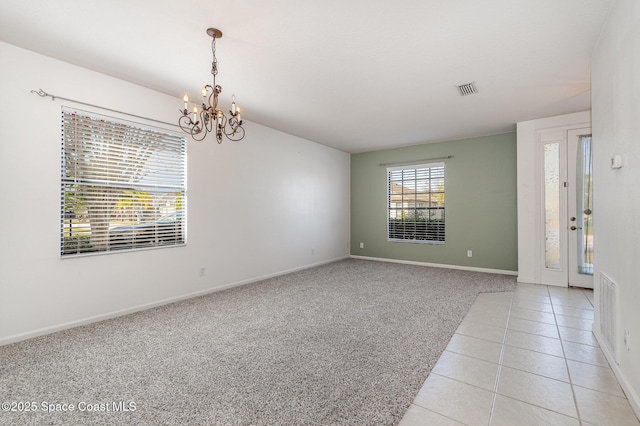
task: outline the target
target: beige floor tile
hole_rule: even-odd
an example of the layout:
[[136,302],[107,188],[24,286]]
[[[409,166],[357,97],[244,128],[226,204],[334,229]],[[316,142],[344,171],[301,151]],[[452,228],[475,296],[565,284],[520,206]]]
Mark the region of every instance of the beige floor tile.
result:
[[517,282],[516,293],[525,291],[538,292],[544,294],[548,294],[548,290],[547,286],[543,285],[526,283],[518,283]]
[[500,365],[452,352],[445,351],[440,358],[434,367],[431,372],[443,376],[487,390],[493,392],[495,388],[498,369]]
[[626,399],[584,388],[577,386],[574,389],[576,399],[581,418],[585,421],[596,425],[605,426],[619,426],[636,425],[640,424],[627,400]]
[[588,290],[590,291],[584,290],[584,293],[587,298],[594,307],[595,305],[593,290]]
[[531,301],[541,303],[551,304],[551,298],[547,295],[543,295],[534,293],[524,292],[517,292],[514,296],[513,302],[515,303],[518,301]]
[[583,344],[599,347],[599,345],[595,337],[591,331],[576,329],[575,328],[561,327],[559,326],[558,328],[560,335],[562,341],[566,341]]
[[552,286],[548,286],[549,293],[553,295],[563,295],[561,294],[576,296],[585,296],[585,289],[581,288],[573,287],[564,287]]
[[576,317],[586,319],[592,321],[594,320],[594,309],[582,309],[570,307],[559,305],[555,305],[554,308],[555,314],[559,315],[563,315]]
[[492,426],[512,426],[516,425],[521,426],[579,426],[580,424],[577,418],[566,416],[559,413],[503,396],[497,395],[490,424]]
[[515,299],[513,306],[519,308],[527,309],[537,311],[549,313],[554,313],[552,305],[549,303],[544,303],[527,300],[519,299]]
[[551,303],[555,306],[559,305],[569,307],[584,309],[590,309],[593,307],[591,303],[585,296],[573,297],[559,297],[552,295],[551,298]]
[[459,426],[464,424],[455,421],[439,414],[416,405],[412,404],[406,412],[398,426]]
[[[629,405],[592,332],[593,291],[519,284],[515,293],[489,293],[480,295],[461,324],[400,424],[404,426],[478,424],[489,425],[578,425],[576,400],[583,425],[640,425]],[[489,415],[493,399],[495,403],[493,412]],[[496,387],[496,379],[498,396],[492,392]]]
[[625,395],[620,386],[612,369],[570,360],[567,360],[569,370],[571,377],[572,384],[579,386],[625,398]]
[[513,330],[508,330],[505,341],[506,345],[517,347],[561,357],[564,356],[560,340],[547,337],[534,335]]
[[578,343],[568,342],[563,342],[562,344],[564,348],[565,355],[568,360],[578,361],[604,367],[610,368],[609,364],[600,348],[588,345],[583,345]]
[[583,290],[579,288],[569,287],[548,286],[549,294],[553,295],[567,296],[584,297]]
[[470,312],[465,316],[464,320],[476,322],[496,327],[502,328],[506,328],[508,318],[508,314],[504,313],[500,313],[492,312],[488,310],[483,311],[475,310]]
[[472,306],[468,312],[490,313],[494,313],[499,314],[504,316],[508,316],[510,311],[511,303],[500,303],[489,301],[477,300]]
[[503,355],[502,364],[509,367],[531,373],[562,381],[569,383],[569,376],[567,370],[565,358],[550,355],[510,346],[506,346]]
[[559,337],[557,326],[554,324],[550,324],[518,318],[513,317],[509,319],[507,327],[512,330],[519,331],[531,334],[539,335],[553,338],[558,339]]
[[502,345],[497,343],[475,338],[457,334],[455,333],[446,349],[448,351],[472,357],[497,364],[499,361],[502,350]]
[[500,372],[499,382],[497,392],[499,394],[566,415],[578,418],[570,384],[560,381],[529,373],[503,366]]
[[468,425],[488,425],[493,393],[488,391],[441,376],[433,374],[428,377],[426,382],[414,400],[414,404]]
[[460,325],[456,331],[457,334],[473,337],[498,343],[502,343],[505,337],[506,329],[504,328],[495,327],[483,324],[465,320]]
[[556,316],[556,321],[558,326],[573,328],[579,329],[587,331],[591,331],[593,326],[593,321],[582,318],[575,317],[558,314]]
[[515,306],[511,311],[511,318],[518,318],[523,319],[555,325],[556,321],[554,315],[550,313],[543,312],[520,308]]
[[509,317],[509,306],[492,306],[481,303],[482,304],[475,305],[471,308],[465,317],[465,319],[474,320],[477,322],[481,322],[483,320],[488,321],[490,325],[494,325],[502,328],[502,324],[506,324]]

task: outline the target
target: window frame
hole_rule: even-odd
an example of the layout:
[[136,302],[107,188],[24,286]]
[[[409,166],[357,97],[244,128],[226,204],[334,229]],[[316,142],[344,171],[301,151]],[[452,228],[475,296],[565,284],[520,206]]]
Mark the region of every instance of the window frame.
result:
[[[444,245],[446,241],[446,222],[445,218],[446,208],[445,196],[446,166],[445,162],[430,162],[428,163],[413,164],[390,167],[386,168],[387,184],[386,210],[387,220],[386,230],[388,242],[397,242],[438,245]],[[404,182],[404,171],[414,171],[415,180],[413,207],[405,206],[404,197],[404,184],[401,195],[402,206],[398,207],[396,203],[393,208],[392,196],[397,194],[392,192],[392,184],[397,184],[398,180],[392,177],[392,173],[402,172],[401,182]],[[399,210],[404,217],[404,210],[413,210],[414,221],[400,221],[404,223],[413,223],[413,238],[408,238],[411,234],[404,225],[401,233],[396,229],[392,229],[392,216],[396,216]],[[426,193],[429,199],[429,205],[421,208],[417,206],[418,182],[430,189]],[[416,238],[420,221],[415,219],[418,215],[418,211],[428,212],[424,227],[423,238]],[[440,196],[442,206],[432,206],[432,196]],[[428,170],[428,178],[418,179],[418,170]],[[442,190],[433,191],[433,183],[440,179]],[[429,220],[432,211],[438,211],[437,217],[441,215],[442,219]],[[435,234],[430,229],[429,223],[438,224],[437,226],[431,226],[431,229],[436,229]],[[403,235],[405,238],[395,238],[391,235]],[[433,173],[438,173],[440,175],[432,176]]]
[[[141,122],[136,122],[66,106],[61,107],[61,139],[60,214],[59,251],[61,259],[182,246],[187,245],[187,138],[182,133]],[[129,211],[128,222],[121,218],[124,209]],[[97,216],[92,216],[92,212],[99,212]]]

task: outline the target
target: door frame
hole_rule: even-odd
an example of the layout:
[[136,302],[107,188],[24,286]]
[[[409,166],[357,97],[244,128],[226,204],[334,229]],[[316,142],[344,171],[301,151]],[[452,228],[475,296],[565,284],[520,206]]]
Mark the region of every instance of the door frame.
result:
[[[585,280],[575,281],[571,278],[570,268],[578,266],[571,264],[570,252],[575,246],[570,239],[575,238],[575,234],[569,231],[569,214],[571,210],[569,204],[572,198],[569,191],[575,191],[570,182],[573,178],[568,175],[575,172],[575,158],[569,158],[570,154],[575,155],[570,149],[570,138],[578,134],[591,133],[591,126],[582,126],[580,127],[543,129],[536,131],[536,162],[538,189],[537,205],[538,209],[537,220],[538,237],[536,269],[537,283],[541,284],[564,287],[572,285],[583,286],[593,289],[593,284]],[[544,144],[559,143],[559,203],[560,207],[559,220],[559,232],[560,246],[559,269],[546,268],[545,200],[544,171]]]
[[538,132],[547,131],[561,131],[565,132],[572,129],[591,127],[591,111],[583,111],[564,115],[521,122],[517,122],[517,204],[518,226],[518,282],[526,283],[541,284],[540,252],[543,248],[543,241],[540,237],[543,228],[543,217],[541,211],[541,183],[542,157],[537,140]]

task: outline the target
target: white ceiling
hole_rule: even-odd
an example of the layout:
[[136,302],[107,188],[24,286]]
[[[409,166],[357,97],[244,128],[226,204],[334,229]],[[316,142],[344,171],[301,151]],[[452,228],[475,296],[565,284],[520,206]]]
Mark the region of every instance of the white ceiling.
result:
[[[218,83],[223,86],[221,105],[228,108],[232,92],[236,94],[246,119],[352,153],[513,131],[516,122],[590,109],[590,56],[612,0],[398,0],[394,2],[378,0],[237,0],[233,1],[211,0],[1,0],[0,5],[0,40],[176,96],[177,109],[185,90],[196,96],[203,84],[210,83],[211,51],[207,27],[217,27],[225,34],[217,41]],[[461,97],[455,86],[474,81],[480,94]]]

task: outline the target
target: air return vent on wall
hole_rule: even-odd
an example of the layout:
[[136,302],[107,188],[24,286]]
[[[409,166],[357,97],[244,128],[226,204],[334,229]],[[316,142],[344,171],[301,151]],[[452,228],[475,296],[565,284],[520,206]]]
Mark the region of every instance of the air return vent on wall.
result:
[[616,363],[618,363],[619,345],[619,328],[618,314],[619,310],[618,299],[618,292],[617,285],[608,277],[602,273],[600,274],[599,293],[600,325],[600,333],[604,340],[604,343],[614,358]]
[[474,94],[478,93],[477,88],[476,88],[474,83],[472,82],[470,83],[469,83],[457,86],[459,92],[461,96],[465,96]]

